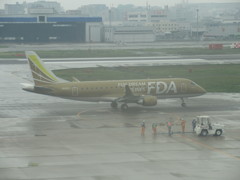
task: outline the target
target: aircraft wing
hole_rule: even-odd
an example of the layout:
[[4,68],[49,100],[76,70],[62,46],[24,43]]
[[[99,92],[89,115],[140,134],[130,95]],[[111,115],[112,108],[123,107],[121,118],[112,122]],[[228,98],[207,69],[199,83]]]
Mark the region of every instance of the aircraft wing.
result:
[[133,94],[129,86],[127,84],[125,87],[125,94],[124,96],[117,99],[116,100],[117,102],[128,103],[139,103],[139,100],[140,102],[143,98],[143,96],[137,96]]
[[[128,85],[126,85],[125,88],[125,94],[124,96],[119,98],[115,100],[115,103],[119,103],[117,102],[123,103],[121,107],[122,110],[126,110],[128,108],[127,104],[130,103],[134,103],[139,104],[145,106],[153,106],[157,104],[157,98],[156,96],[148,95],[134,95]],[[113,101],[112,107],[116,106]]]

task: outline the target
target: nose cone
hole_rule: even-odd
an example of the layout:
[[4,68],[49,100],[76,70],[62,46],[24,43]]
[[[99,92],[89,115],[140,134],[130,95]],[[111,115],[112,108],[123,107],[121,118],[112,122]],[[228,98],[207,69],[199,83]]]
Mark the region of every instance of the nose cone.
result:
[[197,96],[202,95],[208,92],[202,87],[196,83],[192,81],[190,81],[190,90],[192,93],[193,94],[195,95],[193,96]]
[[198,85],[198,90],[201,95],[202,95],[208,92],[205,90],[205,89]]

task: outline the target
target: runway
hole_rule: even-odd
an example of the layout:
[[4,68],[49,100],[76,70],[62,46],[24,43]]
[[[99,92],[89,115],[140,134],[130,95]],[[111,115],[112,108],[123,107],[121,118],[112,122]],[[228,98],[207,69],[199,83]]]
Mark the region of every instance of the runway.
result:
[[[29,71],[27,64],[16,64],[2,63],[0,67],[1,90],[0,97],[0,179],[59,180],[125,180],[166,179],[171,180],[184,179],[210,179],[235,180],[239,178],[240,156],[240,105],[240,94],[211,93],[199,97],[186,100],[187,108],[180,107],[180,100],[161,100],[157,106],[149,108],[131,104],[129,112],[124,113],[119,110],[113,110],[108,103],[91,103],[66,100],[58,98],[34,94],[22,91],[20,83],[27,82]],[[225,133],[220,137],[211,136],[205,137],[199,137],[192,133],[191,124],[192,118],[198,115],[211,115],[215,121],[225,124]],[[159,126],[156,137],[152,133],[151,125],[155,122],[164,124],[170,117],[176,121],[173,127],[174,133],[172,137],[168,136],[166,126]],[[177,120],[181,117],[187,120],[186,133],[182,134]],[[146,123],[146,132],[144,138],[140,134],[140,124],[144,119]],[[63,68],[66,64],[59,64]],[[55,64],[51,64],[53,69]]]
[[[217,64],[240,64],[239,55],[200,55],[196,56],[169,56],[147,57],[122,57],[94,58],[50,58],[52,59],[44,58],[41,59],[47,64],[50,69],[56,69],[75,68],[98,67],[104,66],[105,67],[129,66],[149,66],[184,65],[194,65]],[[26,68],[27,60],[24,58],[18,58],[14,59],[0,59],[0,64],[7,65],[24,65]]]

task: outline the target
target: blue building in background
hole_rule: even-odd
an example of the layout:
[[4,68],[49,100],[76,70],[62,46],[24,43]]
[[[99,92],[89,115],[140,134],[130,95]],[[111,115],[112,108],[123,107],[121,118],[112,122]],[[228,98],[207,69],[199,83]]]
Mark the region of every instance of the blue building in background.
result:
[[31,43],[47,43],[51,42],[62,43],[73,43],[96,42],[100,42],[103,40],[102,35],[102,17],[88,17],[66,16],[59,16],[43,14],[39,13],[38,15],[7,16],[0,16],[0,42],[8,42]]

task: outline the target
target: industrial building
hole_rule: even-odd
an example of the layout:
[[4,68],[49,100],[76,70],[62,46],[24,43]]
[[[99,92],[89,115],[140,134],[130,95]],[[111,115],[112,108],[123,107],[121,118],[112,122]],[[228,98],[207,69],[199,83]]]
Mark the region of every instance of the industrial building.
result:
[[14,16],[8,15],[4,16],[0,16],[0,42],[10,42],[27,43],[31,43],[66,42],[76,43],[93,42],[101,42],[103,38],[102,37],[102,33],[103,25],[101,17],[84,17],[64,15],[54,15],[51,11],[51,9],[41,9],[41,11],[38,9],[31,9],[31,15],[24,15]]
[[240,20],[227,20],[220,22],[213,24],[215,23],[209,24],[210,25],[206,26],[206,30],[203,35],[203,40],[209,40],[214,39],[214,40],[231,39],[229,40],[234,39],[232,40],[239,39],[240,37]]
[[105,27],[105,31],[104,29],[105,34],[104,36],[105,38],[105,42],[128,43],[131,42],[135,43],[144,42],[154,42],[156,39],[155,35],[153,31],[152,27],[142,26],[115,26],[113,27]]

